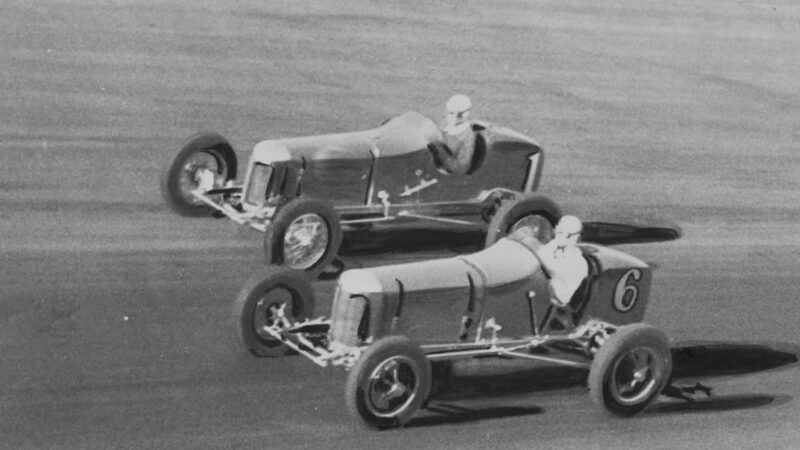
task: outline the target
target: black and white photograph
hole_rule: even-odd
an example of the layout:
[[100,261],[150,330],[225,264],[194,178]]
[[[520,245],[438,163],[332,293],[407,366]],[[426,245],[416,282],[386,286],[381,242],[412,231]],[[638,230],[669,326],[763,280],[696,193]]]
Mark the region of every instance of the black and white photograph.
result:
[[0,448],[17,449],[789,449],[800,448],[800,6],[789,0],[634,1],[630,0],[335,0],[2,0],[0,15]]

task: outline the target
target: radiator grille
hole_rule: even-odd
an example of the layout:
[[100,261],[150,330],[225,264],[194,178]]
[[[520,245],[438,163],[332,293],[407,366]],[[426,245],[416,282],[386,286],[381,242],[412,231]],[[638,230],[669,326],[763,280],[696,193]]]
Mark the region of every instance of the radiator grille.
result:
[[259,205],[264,205],[269,197],[268,191],[273,171],[272,166],[260,163],[257,163],[253,165],[252,173],[250,175],[249,182],[246,191],[245,200],[248,204]]
[[368,332],[368,300],[362,296],[353,296],[341,290],[337,290],[332,309],[332,318],[331,339],[342,344],[349,346],[355,346],[361,343],[365,339]]

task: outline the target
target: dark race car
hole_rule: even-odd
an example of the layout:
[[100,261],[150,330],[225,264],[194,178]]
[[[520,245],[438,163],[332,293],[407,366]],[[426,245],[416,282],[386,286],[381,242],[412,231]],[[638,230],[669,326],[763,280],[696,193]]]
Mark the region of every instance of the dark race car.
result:
[[247,282],[234,303],[244,345],[256,356],[279,356],[295,350],[320,366],[342,366],[349,370],[344,399],[350,412],[367,425],[379,428],[405,424],[418,409],[426,405],[434,380],[431,363],[436,361],[455,362],[487,357],[514,358],[588,369],[588,389],[593,400],[615,416],[630,416],[643,411],[668,385],[672,366],[671,353],[666,336],[656,328],[642,323],[649,298],[652,270],[643,261],[619,251],[594,244],[579,244],[580,253],[588,265],[588,274],[567,304],[552,300],[549,275],[537,252],[542,244],[530,227],[523,227],[478,253],[443,259],[344,271],[333,294],[331,317],[310,320],[315,302],[309,278],[284,268],[273,268]]
[[411,221],[431,221],[443,223],[489,225],[488,244],[506,233],[522,219],[541,225],[543,233],[549,233],[561,212],[552,200],[535,194],[542,173],[543,151],[534,140],[509,129],[481,122],[472,123],[475,145],[471,166],[464,175],[450,174],[442,165],[437,147],[442,145],[442,133],[431,120],[416,112],[407,112],[388,121],[379,127],[364,131],[261,141],[255,145],[240,182],[236,182],[238,162],[233,147],[222,137],[214,133],[196,135],[190,138],[164,173],[161,184],[163,196],[173,210],[184,216],[224,215],[238,223],[264,232],[264,245],[268,262],[316,274],[333,260],[341,243],[343,226],[362,227],[377,223],[390,224]]

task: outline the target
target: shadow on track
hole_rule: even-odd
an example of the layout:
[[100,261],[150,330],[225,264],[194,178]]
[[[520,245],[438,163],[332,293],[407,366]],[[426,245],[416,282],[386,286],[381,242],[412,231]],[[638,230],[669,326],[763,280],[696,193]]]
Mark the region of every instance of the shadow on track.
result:
[[673,366],[673,378],[714,377],[746,374],[790,365],[797,362],[800,355],[800,347],[793,344],[755,344],[712,342],[703,343],[684,343],[672,348]]
[[[417,418],[410,426],[423,426],[529,414],[538,414],[544,411],[537,407],[492,407],[484,410],[458,407],[446,402],[470,399],[514,395],[579,387],[586,385],[587,370],[565,367],[535,366],[514,360],[488,358],[465,369],[449,363],[438,362],[433,365],[436,382],[432,396],[432,409],[437,415]],[[791,344],[778,344],[772,345],[713,342],[682,344],[672,347],[673,363],[673,381],[678,383],[682,379],[701,379],[749,374],[768,370],[788,368],[798,362],[800,348]],[[712,396],[692,401],[672,401],[656,403],[648,410],[648,414],[719,411],[755,408],[786,403],[791,397],[760,394],[741,394],[725,396]]]
[[448,403],[438,403],[428,407],[424,416],[413,418],[405,427],[420,427],[467,422],[527,415],[541,414],[544,411],[538,407],[506,407],[468,408]]
[[581,235],[581,240],[585,242],[590,242],[603,245],[612,245],[657,242],[668,241],[678,239],[681,235],[682,231],[677,225],[665,224],[658,226],[651,224],[641,224],[643,225],[608,222],[591,221],[584,223],[584,229]]
[[690,402],[665,402],[653,404],[649,409],[645,411],[645,414],[667,414],[697,412],[726,411],[758,408],[770,405],[776,406],[786,403],[793,398],[790,396],[782,395],[776,396],[761,394],[742,394],[738,395],[714,396]]

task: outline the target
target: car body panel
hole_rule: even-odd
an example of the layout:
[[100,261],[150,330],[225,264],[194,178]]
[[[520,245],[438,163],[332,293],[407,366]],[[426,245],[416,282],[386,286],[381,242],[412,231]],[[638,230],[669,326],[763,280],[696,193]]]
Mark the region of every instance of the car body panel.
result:
[[584,245],[584,252],[591,258],[597,261],[600,273],[592,281],[592,291],[590,295],[593,301],[588,304],[584,312],[585,316],[594,318],[612,323],[631,323],[641,321],[644,317],[652,279],[652,270],[643,262],[634,257],[614,249],[593,245]]
[[[376,327],[371,332],[378,334],[411,333],[425,339],[436,339],[442,330],[430,330],[422,325],[426,322],[423,318],[429,316],[459,318],[467,311],[468,301],[473,291],[469,277],[470,267],[457,257],[448,259],[373,268],[349,270],[343,273],[339,281],[340,291],[337,297],[346,302],[347,293],[358,292],[369,300],[371,316],[370,325]],[[457,335],[458,323],[449,324],[442,322],[442,328],[455,328],[449,335]]]
[[[476,134],[476,148],[473,173],[466,175],[451,175],[438,168],[430,147],[442,139],[441,132],[433,121],[414,111],[409,111],[391,119],[379,127],[370,130],[260,141],[254,148],[248,170],[247,181],[255,164],[268,164],[277,167],[294,160],[302,170],[296,178],[299,187],[285,186],[286,190],[281,192],[283,198],[298,195],[326,200],[339,207],[351,207],[379,205],[386,201],[402,207],[437,203],[477,201],[482,192],[496,188],[527,192],[537,189],[541,172],[543,151],[534,140],[507,128],[494,126],[487,123],[476,123],[473,127]],[[249,195],[246,188],[258,185],[245,181],[244,199],[259,199],[264,196]],[[267,201],[262,199],[259,204],[249,205],[249,209],[263,205]],[[535,164],[530,163],[532,156],[536,158]]]
[[[369,148],[360,147],[355,150],[345,152],[339,149],[326,148],[320,149],[312,153],[312,157],[305,160],[305,169],[302,174],[300,195],[312,198],[324,198],[334,206],[340,205],[365,204],[373,168],[373,156]],[[341,156],[347,153],[347,157]]]
[[[540,244],[533,244],[530,237],[518,232],[486,249],[470,255],[421,262],[346,271],[342,274],[334,301],[334,311],[347,311],[346,304],[356,297],[369,305],[369,326],[365,336],[378,337],[391,334],[402,334],[424,343],[464,342],[481,336],[487,323],[494,323],[504,337],[512,339],[546,333],[567,332],[592,320],[620,325],[642,321],[646,307],[652,272],[644,262],[616,250],[590,244],[581,244],[580,248],[592,267],[584,288],[580,289],[568,307],[557,306],[551,299],[549,284],[535,251]],[[572,321],[565,328],[559,314]],[[431,322],[441,324],[433,328],[422,325]],[[559,329],[553,326],[555,318],[563,326]]]

